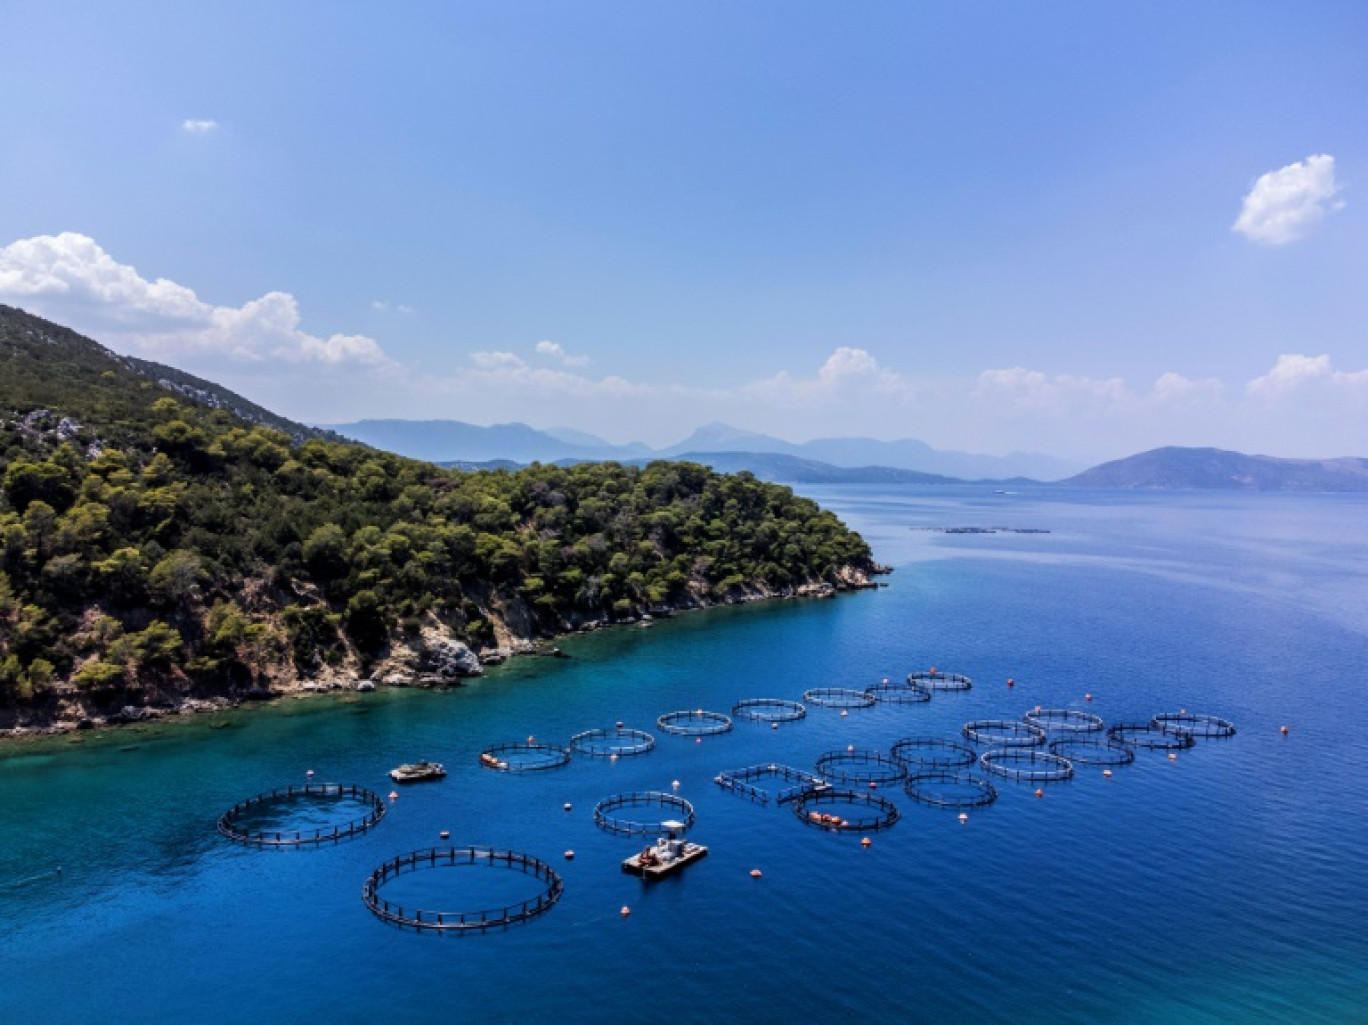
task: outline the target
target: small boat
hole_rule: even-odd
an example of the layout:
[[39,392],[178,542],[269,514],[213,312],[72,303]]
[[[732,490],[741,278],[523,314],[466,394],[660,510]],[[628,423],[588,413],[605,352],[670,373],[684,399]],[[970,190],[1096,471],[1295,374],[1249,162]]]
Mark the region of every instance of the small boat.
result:
[[439,763],[424,760],[416,763],[405,764],[391,770],[389,774],[392,780],[397,783],[408,783],[435,780],[440,780],[446,776],[446,769]]

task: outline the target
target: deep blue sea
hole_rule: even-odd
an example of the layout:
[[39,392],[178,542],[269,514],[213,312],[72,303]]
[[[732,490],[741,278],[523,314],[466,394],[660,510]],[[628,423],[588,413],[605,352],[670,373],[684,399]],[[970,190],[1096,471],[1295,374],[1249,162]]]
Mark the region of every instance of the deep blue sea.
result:
[[[0,746],[0,1022],[413,1023],[614,1022],[1368,1022],[1368,499],[1360,497],[885,487],[804,488],[863,533],[894,572],[877,592],[715,610],[563,641],[570,660],[520,659],[450,693],[394,692],[303,699],[148,728]],[[1098,766],[1044,787],[1000,781],[998,802],[967,814],[919,805],[884,784],[903,818],[870,840],[808,828],[785,806],[755,804],[715,786],[718,771],[771,761],[808,769],[828,750],[886,748],[905,736],[956,737],[967,719],[1018,717],[1034,707],[1088,709],[1112,723],[1182,709],[1230,718],[1239,733],[1168,756],[1148,750],[1106,779]],[[542,857],[564,876],[563,900],[521,927],[465,936],[420,935],[381,924],[361,902],[362,880],[386,857],[435,844],[444,829],[455,844],[490,844]],[[349,843],[288,853],[241,848],[217,836],[214,820],[237,800],[288,782],[356,782],[388,794],[387,769],[423,756],[447,763],[446,781],[403,788],[376,830]],[[740,720],[731,733],[696,742],[656,730],[659,714],[693,707],[725,712],[745,697],[799,698],[810,687],[862,687],[932,666],[972,676],[974,689],[919,704],[839,711],[819,707],[777,729]],[[691,835],[712,852],[678,876],[647,885],[618,866],[643,843],[598,830],[591,811],[601,797],[641,789],[669,791],[674,780],[698,813]],[[512,775],[479,767],[483,747],[530,736],[553,742],[618,721],[658,735],[654,752],[616,761],[578,758],[556,771]],[[519,874],[457,869],[400,879],[405,897],[453,911],[535,895],[536,882]],[[1033,527],[1050,533],[947,534],[918,527]]]

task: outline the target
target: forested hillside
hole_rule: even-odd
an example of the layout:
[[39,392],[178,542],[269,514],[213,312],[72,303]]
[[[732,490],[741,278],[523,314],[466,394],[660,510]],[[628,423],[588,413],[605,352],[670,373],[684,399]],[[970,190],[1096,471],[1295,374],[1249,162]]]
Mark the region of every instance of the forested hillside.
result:
[[659,462],[641,468],[605,463],[462,474],[354,444],[315,439],[296,444],[289,435],[169,392],[123,359],[67,330],[0,306],[0,708],[20,711],[43,705],[115,706],[179,694],[254,691],[311,677],[364,676],[399,666],[419,674],[463,643],[486,654],[593,622],[613,622],[752,593],[782,593],[806,585],[859,586],[874,567],[865,542],[812,502],[743,474],[724,477],[695,464]]

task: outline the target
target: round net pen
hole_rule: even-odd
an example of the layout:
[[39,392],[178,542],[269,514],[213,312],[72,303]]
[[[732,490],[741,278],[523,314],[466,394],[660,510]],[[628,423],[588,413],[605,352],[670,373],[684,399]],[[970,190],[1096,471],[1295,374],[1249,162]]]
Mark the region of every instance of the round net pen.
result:
[[1018,748],[1000,748],[984,752],[979,759],[980,767],[988,772],[1020,782],[1048,782],[1069,780],[1074,772],[1073,764],[1066,758],[1038,750]]
[[[291,785],[254,796],[236,804],[217,820],[217,832],[236,843],[264,848],[294,849],[326,843],[336,843],[369,832],[386,814],[386,804],[380,796],[366,788],[350,784],[309,783],[304,785]],[[347,800],[363,810],[363,814],[343,822],[299,830],[252,828],[251,819],[283,813],[291,809],[328,802],[340,803]]]
[[850,688],[827,687],[811,689],[803,693],[803,701],[813,706],[846,709],[872,707],[875,703],[875,697],[868,692]]
[[866,793],[840,790],[808,791],[798,796],[791,805],[797,818],[810,826],[828,831],[867,832],[889,828],[897,822],[900,816],[898,809],[891,801]]
[[905,705],[929,702],[933,696],[931,690],[911,682],[884,680],[867,688],[865,693],[879,703]]
[[[651,791],[616,794],[602,800],[594,807],[594,820],[598,827],[611,834],[629,836],[659,834],[665,832],[665,821],[683,822],[682,832],[692,826],[696,820],[694,808],[690,802],[674,794]],[[626,817],[639,809],[659,809],[659,817],[649,821],[642,821],[634,817]]]
[[[483,846],[431,848],[397,856],[375,869],[363,884],[362,899],[374,914],[387,923],[420,931],[437,933],[479,931],[508,926],[526,921],[549,910],[562,896],[564,885],[560,875],[544,862],[523,853]],[[537,892],[524,899],[509,904],[470,910],[431,910],[405,906],[386,899],[381,892],[385,884],[402,874],[428,870],[464,868],[481,867],[519,872],[531,877],[539,884]]]
[[1067,709],[1044,709],[1038,707],[1022,716],[1024,722],[1047,731],[1085,733],[1102,731],[1105,723],[1099,716],[1079,710]]
[[511,742],[493,746],[481,752],[479,759],[482,766],[496,771],[513,772],[542,771],[559,768],[568,764],[571,758],[570,749],[536,742]]
[[1192,747],[1196,741],[1190,733],[1168,731],[1161,729],[1151,722],[1135,723],[1116,723],[1107,728],[1106,733],[1109,738],[1136,748],[1156,750],[1180,750]]
[[829,787],[828,783],[817,774],[776,763],[771,763],[732,770],[724,770],[713,779],[723,789],[765,804],[769,802],[770,792],[756,785],[757,781],[772,779],[789,784],[778,789],[775,800],[780,804],[787,803],[808,790]]
[[617,727],[587,730],[571,737],[569,748],[575,754],[591,757],[629,757],[643,755],[654,749],[656,742],[652,735],[643,731],[628,728]]
[[1236,727],[1228,720],[1212,715],[1204,715],[1181,712],[1156,715],[1151,720],[1152,725],[1167,733],[1184,734],[1200,739],[1228,738],[1235,735]]
[[732,715],[737,719],[774,723],[789,722],[803,719],[806,715],[806,709],[803,704],[789,700],[774,698],[755,698],[739,701],[732,709]]
[[669,712],[657,718],[657,725],[663,731],[674,735],[691,736],[705,736],[726,733],[733,729],[732,719],[725,714],[700,709]]
[[916,684],[929,690],[956,691],[968,690],[972,688],[972,680],[963,674],[942,672],[935,668],[924,671],[919,671],[908,674],[907,681]]
[[906,777],[907,769],[903,764],[890,756],[874,750],[838,750],[825,753],[817,761],[815,767],[817,774],[828,781],[847,784],[856,783],[864,784],[896,782]]
[[1031,748],[1044,746],[1047,739],[1046,730],[1024,722],[1009,720],[974,720],[964,724],[961,731],[964,737],[975,744],[1005,748]]
[[953,768],[973,765],[978,760],[977,752],[965,745],[955,741],[938,738],[905,738],[893,744],[889,754],[911,771],[918,768],[925,769]]
[[903,785],[905,793],[914,800],[924,804],[946,808],[964,808],[985,806],[994,802],[998,795],[996,787],[990,782],[966,772],[949,770],[929,770],[910,774]]
[[1117,766],[1129,764],[1135,760],[1135,749],[1130,745],[1106,736],[1062,737],[1050,742],[1048,748],[1050,753],[1066,758],[1075,764]]

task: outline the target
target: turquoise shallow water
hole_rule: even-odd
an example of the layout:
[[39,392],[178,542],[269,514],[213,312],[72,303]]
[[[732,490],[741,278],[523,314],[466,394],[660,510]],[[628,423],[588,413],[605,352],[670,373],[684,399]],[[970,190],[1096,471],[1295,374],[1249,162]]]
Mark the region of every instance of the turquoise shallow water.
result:
[[[897,570],[879,592],[717,611],[565,641],[572,660],[521,660],[453,693],[378,693],[351,704],[317,698],[135,733],[0,749],[0,1022],[585,1021],[667,1014],[677,1021],[1368,1022],[1368,811],[1362,675],[1368,650],[1368,501],[1351,497],[994,493],[991,489],[815,488],[808,491],[848,519]],[[771,760],[807,768],[829,749],[885,748],[906,735],[951,736],[971,717],[1018,717],[1035,705],[1085,707],[1112,722],[1183,708],[1230,717],[1241,732],[1168,758],[1148,752],[1107,779],[1093,768],[1035,798],[1032,786],[1000,784],[1001,799],[963,823],[884,786],[904,817],[871,844],[806,828],[785,808],[755,805],[714,786],[717,771]],[[379,924],[360,903],[361,881],[386,856],[437,843],[440,829],[458,843],[488,843],[541,856],[565,876],[564,900],[528,926],[461,938],[412,935]],[[441,759],[451,771],[444,783],[406,788],[371,835],[313,852],[269,853],[230,846],[213,832],[214,818],[240,798],[291,781],[354,781],[388,793],[387,769],[420,756]],[[859,686],[933,665],[971,675],[975,689],[914,706],[820,710],[777,730],[749,722],[701,743],[658,734],[654,718],[674,708],[726,709],[745,697],[797,698],[811,686]],[[612,793],[671,786],[697,806],[695,835],[712,853],[678,877],[650,886],[619,872],[618,862],[640,845],[596,829],[592,805]],[[481,747],[530,735],[553,741],[618,720],[659,735],[655,752],[614,763],[579,758],[560,771],[512,776],[479,768]],[[403,880],[404,897],[460,906],[529,896],[527,877],[459,871]],[[1049,529],[1051,534],[944,535],[911,527],[1000,525]]]

